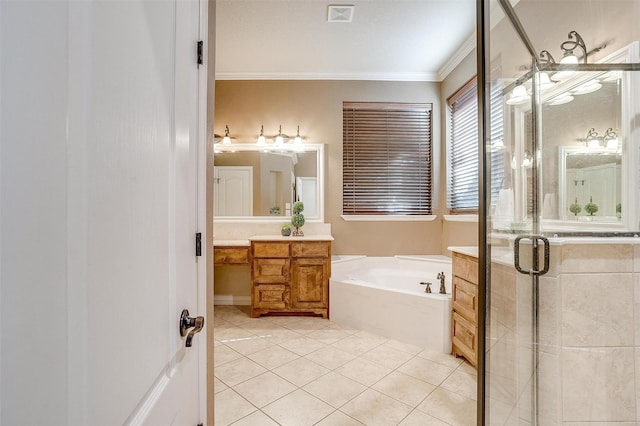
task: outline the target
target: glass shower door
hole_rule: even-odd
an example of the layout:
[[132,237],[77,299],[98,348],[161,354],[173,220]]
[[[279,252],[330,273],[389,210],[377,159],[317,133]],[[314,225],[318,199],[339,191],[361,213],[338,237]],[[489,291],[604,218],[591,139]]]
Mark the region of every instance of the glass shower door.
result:
[[489,1],[479,1],[478,70],[481,121],[483,186],[480,210],[480,305],[486,308],[479,315],[479,419],[482,424],[597,424],[640,421],[640,385],[635,378],[640,376],[640,307],[634,300],[640,300],[640,246],[639,242],[640,198],[637,194],[640,144],[640,43],[633,39],[634,14],[640,13],[640,1],[598,1],[544,2],[533,0],[499,0],[499,10],[490,10]]

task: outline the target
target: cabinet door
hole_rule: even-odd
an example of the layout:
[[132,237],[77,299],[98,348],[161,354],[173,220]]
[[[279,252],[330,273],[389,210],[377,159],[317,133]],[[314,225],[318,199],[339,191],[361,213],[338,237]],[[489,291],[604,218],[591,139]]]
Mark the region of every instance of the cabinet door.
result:
[[454,355],[462,354],[472,365],[476,366],[477,342],[477,327],[473,324],[454,312],[452,316],[453,323],[452,326],[452,339]]
[[293,260],[292,277],[292,307],[297,308],[328,308],[328,259],[314,259],[300,258]]
[[267,259],[259,258],[253,260],[253,280],[255,284],[284,283],[288,283],[290,280],[290,259]]

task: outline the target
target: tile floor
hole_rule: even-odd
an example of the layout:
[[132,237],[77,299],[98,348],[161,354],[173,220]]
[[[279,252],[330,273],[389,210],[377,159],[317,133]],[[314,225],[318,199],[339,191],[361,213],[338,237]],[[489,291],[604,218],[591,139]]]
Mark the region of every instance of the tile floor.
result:
[[421,425],[476,425],[476,371],[460,359],[361,331],[342,327],[325,319],[308,317],[277,317],[249,318],[246,307],[216,306],[214,318],[215,426],[232,425],[260,426],[265,425]]

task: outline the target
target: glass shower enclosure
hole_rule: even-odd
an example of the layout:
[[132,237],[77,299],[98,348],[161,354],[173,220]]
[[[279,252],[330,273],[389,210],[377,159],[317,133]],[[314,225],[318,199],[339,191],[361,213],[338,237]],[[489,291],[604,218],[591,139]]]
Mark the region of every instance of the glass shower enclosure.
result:
[[640,0],[574,0],[552,1],[530,0],[478,1],[478,74],[482,181],[479,231],[480,273],[478,343],[478,421],[487,425],[636,424],[640,421],[640,190],[640,28]]

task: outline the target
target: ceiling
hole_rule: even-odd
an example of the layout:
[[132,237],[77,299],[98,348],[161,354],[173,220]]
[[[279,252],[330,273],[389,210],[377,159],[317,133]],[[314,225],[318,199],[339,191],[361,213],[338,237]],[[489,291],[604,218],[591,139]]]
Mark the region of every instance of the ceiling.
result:
[[[216,0],[216,79],[331,79],[356,80],[441,81],[448,73],[475,45],[475,0],[360,0],[350,1],[310,0]],[[352,23],[327,23],[328,4],[355,5]]]

